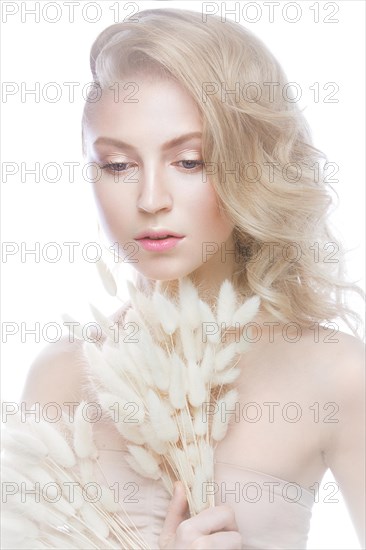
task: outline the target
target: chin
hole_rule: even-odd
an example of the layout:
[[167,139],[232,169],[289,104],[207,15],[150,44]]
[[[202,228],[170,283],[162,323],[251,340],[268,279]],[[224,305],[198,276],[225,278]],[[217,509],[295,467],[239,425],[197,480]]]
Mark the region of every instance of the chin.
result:
[[187,276],[192,273],[197,269],[197,266],[191,266],[183,268],[184,267],[174,266],[170,267],[166,266],[157,266],[156,262],[154,267],[149,268],[147,267],[143,269],[141,265],[137,270],[141,275],[149,279],[160,281],[169,281],[176,280],[183,277]]

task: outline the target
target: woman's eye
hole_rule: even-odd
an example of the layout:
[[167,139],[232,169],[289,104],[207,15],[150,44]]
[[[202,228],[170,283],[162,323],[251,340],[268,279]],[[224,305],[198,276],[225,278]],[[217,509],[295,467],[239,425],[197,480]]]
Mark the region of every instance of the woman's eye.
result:
[[122,172],[126,171],[126,168],[130,163],[119,162],[115,163],[109,162],[102,166],[101,165],[101,169],[106,169],[114,173]]
[[196,160],[181,160],[183,161],[179,161],[175,164],[178,164],[183,163],[184,164],[183,168],[188,170],[191,171],[196,168],[198,167],[202,167],[204,163],[202,162],[204,161]]
[[[128,170],[129,165],[134,163],[120,162],[109,162],[100,167],[101,169],[105,169],[113,173],[120,173],[124,172]],[[185,160],[179,161],[174,164],[181,164],[184,169],[188,171],[192,171],[203,166],[204,162],[200,160],[190,160]]]

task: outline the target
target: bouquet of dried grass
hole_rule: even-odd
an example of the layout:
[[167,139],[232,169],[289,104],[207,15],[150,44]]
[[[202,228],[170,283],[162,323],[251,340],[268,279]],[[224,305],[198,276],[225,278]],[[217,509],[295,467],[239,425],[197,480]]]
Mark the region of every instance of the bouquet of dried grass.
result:
[[92,424],[84,418],[82,412],[86,402],[81,402],[73,415],[64,414],[57,427],[40,417],[34,406],[34,417],[20,413],[8,415],[2,433],[2,549],[9,549],[125,549],[148,550],[148,546],[136,529],[131,528],[124,508],[115,500],[113,491],[106,485],[94,482],[93,470],[98,453],[93,440]]
[[[206,414],[225,406],[230,409],[239,398],[233,385],[239,374],[238,361],[249,345],[242,337],[228,343],[224,333],[231,327],[241,327],[251,321],[258,311],[259,298],[255,296],[241,303],[228,279],[222,284],[214,308],[200,298],[197,289],[188,278],[181,278],[176,298],[168,297],[157,284],[150,296],[128,283],[131,305],[125,315],[123,325],[114,326],[95,306],[91,305],[92,312],[104,335],[103,344],[83,340],[83,349],[88,362],[89,376],[94,393],[102,409],[109,415],[124,439],[128,441],[128,463],[139,474],[155,480],[160,479],[171,495],[175,480],[181,480],[185,487],[191,516],[214,504],[213,495],[206,498],[205,487],[214,481],[214,451],[216,443],[225,437],[228,426],[220,414]],[[17,488],[6,504],[6,548],[149,548],[143,538],[122,519],[124,511],[122,505],[113,500],[110,488],[102,487],[102,497],[92,504],[83,498],[83,486],[92,480],[92,466],[97,456],[91,424],[82,417],[80,405],[73,420],[65,415],[58,429],[43,421],[38,423],[27,420],[28,432],[20,417],[14,416],[6,431],[4,474],[6,479],[16,484]],[[39,482],[73,483],[73,499],[66,496],[51,504],[36,487]],[[98,266],[105,287],[110,294],[117,295],[116,284],[108,268],[101,261]],[[28,489],[34,489],[34,499],[24,496]],[[132,421],[127,421],[131,416],[131,404],[134,412]]]
[[[84,342],[84,351],[89,363],[94,392],[103,410],[111,416],[122,436],[129,441],[127,459],[131,467],[143,476],[163,480],[166,489],[172,494],[174,480],[180,480],[184,483],[191,516],[214,504],[213,495],[206,498],[205,487],[213,482],[214,450],[216,443],[224,438],[228,427],[228,414],[222,421],[221,408],[232,409],[238,398],[237,390],[231,386],[240,373],[237,363],[249,344],[241,337],[229,342],[225,334],[232,327],[241,327],[253,319],[259,309],[259,298],[255,296],[240,304],[231,281],[225,280],[222,284],[214,308],[201,299],[195,286],[187,277],[179,279],[178,296],[168,298],[157,284],[150,296],[128,283],[132,307],[125,313],[124,324],[115,331],[108,320],[92,305],[92,311],[105,336],[102,348],[92,342]],[[106,288],[112,293],[116,292],[111,273],[101,265],[100,272]],[[131,404],[135,411],[132,422],[127,420],[131,415]],[[218,413],[209,415],[214,409]]]

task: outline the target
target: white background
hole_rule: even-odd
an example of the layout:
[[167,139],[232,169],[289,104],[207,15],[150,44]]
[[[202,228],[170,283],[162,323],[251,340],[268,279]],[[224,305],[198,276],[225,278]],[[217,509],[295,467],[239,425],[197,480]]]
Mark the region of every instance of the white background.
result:
[[[58,2],[62,15],[60,21],[51,24],[42,17],[43,2],[38,2],[42,14],[38,23],[33,14],[24,15],[25,23],[21,19],[22,10],[34,8],[35,2],[2,2],[3,6],[12,4],[20,9],[4,23],[4,10],[2,29],[2,81],[29,88],[39,81],[41,91],[48,82],[58,82],[63,92],[61,100],[53,103],[42,100],[37,103],[32,95],[21,101],[20,92],[2,101],[2,162],[26,163],[27,167],[57,161],[64,169],[59,183],[43,182],[35,183],[32,175],[23,184],[18,176],[2,184],[2,242],[30,248],[38,242],[41,249],[46,243],[55,242],[62,246],[63,258],[55,263],[27,256],[26,261],[21,261],[20,253],[2,258],[2,323],[15,323],[20,329],[2,345],[2,399],[6,402],[19,399],[26,372],[32,360],[47,343],[42,337],[36,342],[34,336],[21,337],[21,322],[31,326],[39,321],[41,327],[50,322],[62,323],[61,314],[66,312],[82,323],[93,320],[87,303],[92,302],[108,315],[117,309],[119,303],[105,295],[96,273],[95,265],[84,260],[79,250],[87,243],[97,241],[97,217],[89,184],[81,179],[70,183],[64,162],[83,162],[81,151],[81,115],[84,101],[80,89],[92,79],[89,70],[89,50],[98,33],[115,21],[110,7],[117,2],[99,2],[102,18],[94,23],[83,20],[81,8],[89,2],[82,1],[75,8],[75,23],[68,22],[68,11],[62,2]],[[311,126],[315,145],[326,153],[329,160],[339,165],[338,182],[333,185],[339,196],[339,206],[332,218],[334,227],[346,246],[353,249],[348,262],[350,278],[363,286],[364,268],[364,119],[364,65],[364,34],[365,2],[347,1],[336,2],[314,2],[302,1],[296,3],[301,9],[301,19],[294,23],[286,21],[286,11],[289,19],[294,17],[294,9],[285,1],[276,8],[274,22],[269,22],[269,11],[263,2],[256,2],[263,15],[254,23],[255,9],[248,9],[246,22],[242,10],[248,2],[240,2],[241,23],[255,32],[267,45],[283,65],[289,81],[300,83],[303,93],[300,103]],[[314,506],[309,548],[323,549],[360,548],[342,499],[338,504],[320,503]],[[139,9],[173,7],[201,11],[201,2],[135,2]],[[333,89],[323,90],[328,82],[335,82],[339,86],[338,103],[324,103],[323,98]],[[69,262],[64,242],[79,242],[74,262]],[[65,82],[81,82],[71,103]],[[323,19],[333,12],[332,5],[340,8],[332,17],[340,21],[326,24]],[[319,82],[320,101],[316,103],[310,86]],[[234,2],[220,2],[216,5],[226,10],[234,9]],[[120,6],[120,21],[132,11]],[[309,6],[319,9],[319,22],[314,23],[314,13]],[[55,18],[56,11],[49,8],[48,17]],[[93,18],[96,12],[91,8],[86,17]],[[334,479],[328,473],[322,483]]]

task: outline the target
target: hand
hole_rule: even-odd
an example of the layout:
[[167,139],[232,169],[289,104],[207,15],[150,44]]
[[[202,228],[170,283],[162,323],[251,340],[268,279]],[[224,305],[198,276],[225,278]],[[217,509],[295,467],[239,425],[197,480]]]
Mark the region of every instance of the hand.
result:
[[208,508],[193,517],[186,519],[188,515],[188,505],[183,484],[180,482],[176,482],[173,497],[169,506],[161,534],[159,538],[159,550],[221,550],[224,548],[227,550],[241,550],[243,543],[241,535],[238,530],[233,509],[227,505],[222,505]]

